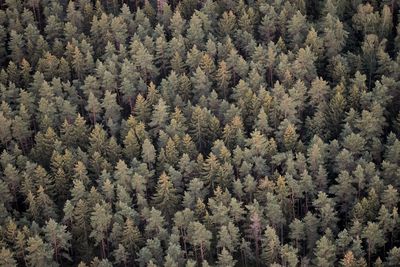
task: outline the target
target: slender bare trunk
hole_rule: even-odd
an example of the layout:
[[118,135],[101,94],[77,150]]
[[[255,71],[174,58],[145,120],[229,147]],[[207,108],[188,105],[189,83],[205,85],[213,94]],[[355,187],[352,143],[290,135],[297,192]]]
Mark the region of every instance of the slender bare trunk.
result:
[[203,246],[203,242],[201,242],[200,246],[200,250],[202,262],[204,262],[204,253]]

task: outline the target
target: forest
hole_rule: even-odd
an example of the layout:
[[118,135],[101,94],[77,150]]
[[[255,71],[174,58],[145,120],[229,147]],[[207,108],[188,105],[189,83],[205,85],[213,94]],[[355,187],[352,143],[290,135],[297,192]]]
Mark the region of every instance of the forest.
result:
[[235,267],[332,267],[397,267],[400,263],[400,0],[36,0],[0,0],[0,267],[54,267]]

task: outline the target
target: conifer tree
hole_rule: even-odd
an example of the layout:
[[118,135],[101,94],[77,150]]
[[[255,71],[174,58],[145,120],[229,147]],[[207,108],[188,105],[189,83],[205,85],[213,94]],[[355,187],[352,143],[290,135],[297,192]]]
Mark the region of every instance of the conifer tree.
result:
[[258,1],[208,0],[200,3],[193,0],[171,1],[89,1],[19,1],[0,0],[0,265],[9,266],[169,266],[348,266],[399,266],[399,243],[400,129],[399,94],[400,39],[399,0]]
[[222,266],[231,267],[235,266],[236,262],[236,260],[234,260],[232,256],[229,252],[229,251],[224,248],[223,248],[221,252],[218,256],[218,266]]
[[231,78],[231,74],[225,61],[220,61],[219,64],[218,68],[216,72],[216,78],[218,86],[218,91],[225,99],[228,95],[228,94],[227,90],[230,83]]
[[203,43],[203,39],[205,36],[202,25],[202,21],[200,17],[199,18],[198,13],[193,13],[193,14],[190,19],[187,31],[187,36],[189,43],[190,46],[202,44]]
[[31,266],[37,267],[42,266],[57,266],[55,262],[53,260],[53,250],[50,245],[44,242],[43,241],[37,234],[36,236],[30,237],[27,242],[26,253],[27,251],[26,259],[28,264]]
[[97,203],[95,206],[90,218],[90,223],[93,229],[91,233],[90,232],[90,237],[94,239],[96,243],[96,245],[100,246],[102,256],[105,257],[107,256],[107,238],[112,216],[109,211],[105,203],[99,204]]
[[316,244],[315,255],[316,255],[315,264],[319,265],[328,266],[335,266],[336,258],[336,248],[334,244],[325,236],[324,236],[319,240],[318,240]]
[[155,134],[157,134],[160,130],[165,129],[169,115],[168,111],[169,107],[168,107],[163,99],[160,99],[157,104],[154,108],[149,126],[153,127],[154,129]]
[[44,231],[46,240],[53,247],[54,253],[54,258],[56,262],[60,262],[61,258],[66,258],[67,260],[71,260],[68,252],[71,245],[70,241],[71,239],[71,234],[66,231],[66,226],[58,224],[57,222],[52,219],[50,219],[46,224]]
[[368,224],[365,228],[361,236],[367,240],[368,248],[368,262],[371,262],[371,255],[375,252],[377,248],[381,247],[384,243],[384,239],[382,230],[380,229],[378,224],[370,222],[368,222]]
[[91,115],[91,120],[94,125],[99,118],[101,114],[101,105],[97,98],[95,97],[93,93],[91,93],[89,94],[88,103],[86,109]]
[[277,261],[280,249],[280,242],[278,236],[277,236],[275,231],[272,227],[268,226],[267,227],[264,234],[264,238],[262,242],[263,244],[263,250],[262,255],[268,265],[275,263]]
[[107,122],[111,121],[114,123],[118,123],[120,119],[120,113],[122,108],[118,105],[117,100],[117,95],[108,91],[106,91],[101,105],[104,110],[105,110],[104,119],[107,123],[111,129],[111,125]]
[[205,228],[205,227],[202,223],[195,221],[196,222],[191,222],[189,225],[189,230],[187,230],[191,233],[190,237],[191,243],[200,253],[200,258],[203,263],[206,255],[206,251],[209,249],[212,236],[211,232]]
[[0,252],[0,265],[6,267],[10,267],[17,266],[17,261],[14,259],[13,254],[10,250],[3,247]]
[[179,199],[178,198],[176,190],[173,184],[170,180],[170,177],[164,173],[162,173],[158,180],[156,188],[156,192],[153,197],[153,201],[156,207],[161,210],[167,219],[171,219],[173,215],[175,210],[175,206],[177,205]]
[[140,145],[139,145],[135,131],[132,129],[130,129],[125,137],[124,142],[123,140],[124,146],[124,153],[128,160],[129,159],[133,159],[134,157],[138,157],[140,152]]
[[125,222],[122,234],[122,245],[130,251],[133,252],[137,250],[141,241],[141,235],[139,230],[132,220],[128,218]]

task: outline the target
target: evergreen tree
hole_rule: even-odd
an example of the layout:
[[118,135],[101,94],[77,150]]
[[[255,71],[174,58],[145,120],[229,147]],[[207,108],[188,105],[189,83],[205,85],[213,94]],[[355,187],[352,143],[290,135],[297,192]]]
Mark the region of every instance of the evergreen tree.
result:
[[316,246],[315,253],[316,257],[315,262],[316,265],[331,266],[335,266],[336,258],[336,248],[334,244],[325,236],[324,236],[319,240],[317,241]]
[[89,94],[88,103],[86,109],[91,115],[91,120],[94,125],[99,118],[101,114],[101,105],[98,100],[94,95],[95,94],[91,93]]
[[156,207],[163,212],[167,219],[171,219],[174,213],[175,207],[177,204],[179,199],[178,199],[177,195],[176,190],[169,177],[164,172],[159,178],[158,183],[157,181],[156,191],[155,195],[153,197],[153,201]]
[[10,250],[3,247],[1,250],[0,255],[1,256],[0,261],[0,265],[6,267],[10,267],[17,266],[17,263],[13,256],[13,254]]
[[122,239],[121,241],[124,248],[126,247],[128,250],[132,252],[136,251],[139,247],[141,240],[141,235],[139,230],[132,220],[128,218],[125,222],[122,234]]
[[157,104],[154,108],[149,126],[153,127],[153,132],[154,130],[155,136],[161,130],[165,129],[169,115],[168,111],[169,107],[166,104],[164,100],[160,99]]
[[19,1],[0,1],[0,251],[0,266],[169,266],[352,266],[399,266],[399,241],[400,132],[399,91],[400,41],[399,0],[258,1],[208,0],[200,3],[193,0],[121,1],[113,0],[91,1]]
[[50,245],[44,242],[43,241],[40,237],[36,235],[37,236],[30,237],[27,242],[26,253],[27,251],[26,259],[28,264],[31,266],[37,267],[42,266],[57,266],[55,262],[53,260],[53,250]]
[[331,57],[335,56],[340,53],[346,43],[347,35],[348,37],[348,32],[344,28],[343,23],[337,17],[333,16],[329,13],[324,19],[323,26],[323,40],[325,48],[327,53],[327,57]]
[[236,260],[234,260],[231,254],[224,248],[223,248],[221,252],[218,256],[218,260],[217,262],[218,266],[231,267],[235,266],[236,262]]
[[102,107],[105,111],[104,115],[104,119],[107,123],[107,125],[111,128],[112,132],[116,133],[116,129],[114,125],[118,123],[120,119],[120,113],[122,108],[118,105],[117,101],[117,95],[110,92],[111,91],[106,91],[102,102]]
[[288,22],[288,27],[287,25],[288,31],[288,35],[289,33],[291,43],[294,48],[299,48],[300,44],[304,41],[308,30],[308,26],[306,21],[306,17],[298,10]]
[[400,258],[400,251],[398,247],[393,247],[389,252],[388,258],[387,262],[388,266],[395,266]]
[[207,249],[208,250],[210,246],[210,241],[212,237],[212,235],[210,231],[206,229],[204,225],[201,223],[196,221],[194,222],[190,222],[188,231],[192,234],[190,236],[191,243],[195,248],[199,250],[200,254],[200,258],[202,262],[204,262],[206,254],[205,254]]
[[277,236],[275,231],[272,227],[268,226],[267,227],[264,234],[264,240],[262,241],[263,245],[263,250],[262,254],[265,261],[268,265],[270,265],[276,262],[278,258],[280,250],[280,242],[278,236]]
[[189,23],[187,31],[187,37],[190,46],[201,44],[203,43],[203,39],[205,36],[202,25],[202,21],[200,17],[199,18],[198,13],[193,13],[189,22]]
[[112,217],[108,208],[105,204],[98,204],[98,202],[95,206],[90,218],[90,223],[93,229],[90,235],[95,241],[97,246],[98,244],[101,249],[101,253],[103,257],[107,257],[107,238],[110,225]]
[[231,78],[231,74],[225,61],[220,61],[219,64],[218,68],[216,72],[216,78],[218,86],[218,92],[225,98],[226,98],[228,94],[227,90],[230,83]]
[[65,230],[67,227],[59,224],[51,218],[46,224],[44,231],[46,240],[53,247],[54,253],[55,262],[59,262],[61,258],[65,258],[71,260],[70,256],[68,255],[68,251],[71,245],[70,240],[71,242],[71,234]]
[[375,252],[377,248],[381,247],[384,243],[384,239],[382,230],[380,229],[378,224],[370,222],[368,222],[368,224],[365,228],[361,236],[367,240],[368,248],[368,262],[371,262],[371,255]]

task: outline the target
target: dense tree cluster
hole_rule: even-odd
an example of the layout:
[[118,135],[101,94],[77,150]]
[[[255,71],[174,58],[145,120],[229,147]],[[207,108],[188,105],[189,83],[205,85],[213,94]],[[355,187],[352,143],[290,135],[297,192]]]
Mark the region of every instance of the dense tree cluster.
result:
[[118,0],[5,0],[0,4],[0,266],[103,266],[205,266],[286,266],[342,266],[346,267],[385,266],[400,266],[400,219],[399,215],[400,157],[400,0],[206,0],[158,1]]

